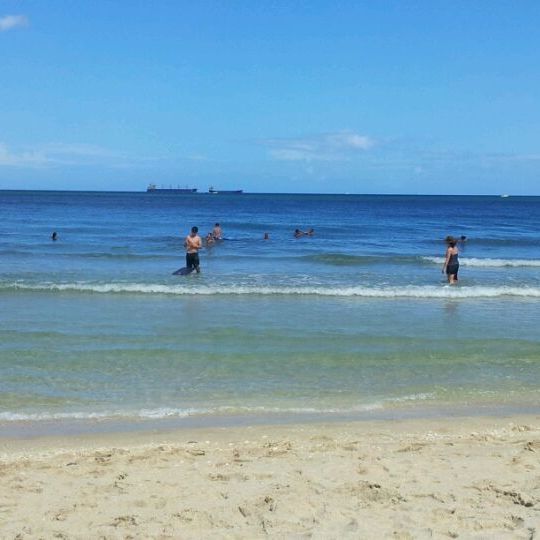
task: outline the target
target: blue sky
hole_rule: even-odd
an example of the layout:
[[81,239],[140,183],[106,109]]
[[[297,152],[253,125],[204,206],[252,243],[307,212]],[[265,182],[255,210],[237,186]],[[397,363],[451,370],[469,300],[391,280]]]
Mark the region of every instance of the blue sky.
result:
[[540,194],[540,2],[534,1],[255,1],[120,1],[0,0],[0,189],[74,189],[143,190],[150,181],[159,184],[267,192],[490,194]]

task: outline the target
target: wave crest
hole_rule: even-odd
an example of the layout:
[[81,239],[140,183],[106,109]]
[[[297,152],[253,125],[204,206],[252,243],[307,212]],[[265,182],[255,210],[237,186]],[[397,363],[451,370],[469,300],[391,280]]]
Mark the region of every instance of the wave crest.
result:
[[47,292],[73,292],[111,294],[129,293],[134,294],[152,294],[186,296],[260,295],[309,296],[340,297],[385,298],[490,298],[507,296],[511,297],[540,298],[540,287],[520,286],[462,286],[452,287],[447,285],[441,286],[428,285],[424,286],[384,286],[380,287],[350,286],[335,287],[313,286],[260,286],[238,285],[197,285],[193,286],[133,283],[50,283],[28,284],[16,282],[1,285],[0,290],[21,290]]
[[[471,267],[540,267],[540,260],[536,259],[503,259],[481,258],[472,258],[460,257],[460,265]],[[430,263],[439,264],[444,264],[444,257],[422,257],[423,260]]]

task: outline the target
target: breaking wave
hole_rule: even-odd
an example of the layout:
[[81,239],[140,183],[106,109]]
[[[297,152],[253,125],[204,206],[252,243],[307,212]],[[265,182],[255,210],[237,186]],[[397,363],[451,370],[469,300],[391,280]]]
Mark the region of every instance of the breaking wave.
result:
[[19,290],[56,293],[61,292],[111,294],[142,294],[188,296],[266,296],[271,295],[298,296],[345,297],[374,298],[491,298],[502,297],[540,298],[540,287],[503,285],[499,286],[460,286],[452,287],[447,285],[405,286],[307,286],[285,286],[227,285],[176,285],[133,283],[91,283],[85,282],[63,283],[49,283],[45,282],[33,284],[14,282],[0,284],[0,291]]
[[[460,257],[460,265],[472,267],[540,267],[540,260],[536,259],[503,259],[481,258],[472,258]],[[444,264],[444,257],[422,257],[423,260],[430,263],[439,264]]]

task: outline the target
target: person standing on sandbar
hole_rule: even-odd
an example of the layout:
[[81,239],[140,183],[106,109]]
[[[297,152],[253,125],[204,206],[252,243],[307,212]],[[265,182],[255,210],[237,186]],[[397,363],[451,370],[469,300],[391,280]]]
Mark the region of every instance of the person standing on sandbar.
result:
[[186,266],[189,272],[194,270],[198,273],[200,273],[200,265],[198,252],[202,246],[202,242],[200,237],[198,234],[198,227],[193,226],[189,235],[185,238],[184,245],[186,252]]

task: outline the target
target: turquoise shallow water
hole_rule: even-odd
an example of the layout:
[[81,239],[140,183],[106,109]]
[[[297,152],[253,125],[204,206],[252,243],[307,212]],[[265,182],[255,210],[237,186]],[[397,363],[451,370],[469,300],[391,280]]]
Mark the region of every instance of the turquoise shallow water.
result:
[[[382,412],[397,416],[415,411],[470,410],[501,406],[519,410],[539,410],[540,340],[538,329],[540,290],[540,201],[534,198],[510,199],[467,197],[216,196],[169,196],[138,194],[32,193],[2,192],[0,198],[3,215],[0,271],[0,426],[39,425],[49,422],[157,422],[163,419],[206,421],[210,418],[301,418],[368,417]],[[170,273],[183,264],[182,237],[192,224],[198,224],[203,232],[217,220],[223,224],[227,241],[201,253],[202,275],[182,277]],[[440,271],[444,246],[440,239],[450,232],[470,237],[461,254],[460,286],[453,288],[444,285]],[[293,239],[295,226],[317,228],[314,238]],[[453,212],[452,226],[442,225],[440,217]],[[58,230],[59,241],[49,241],[51,229]],[[261,240],[267,230],[272,240]]]

